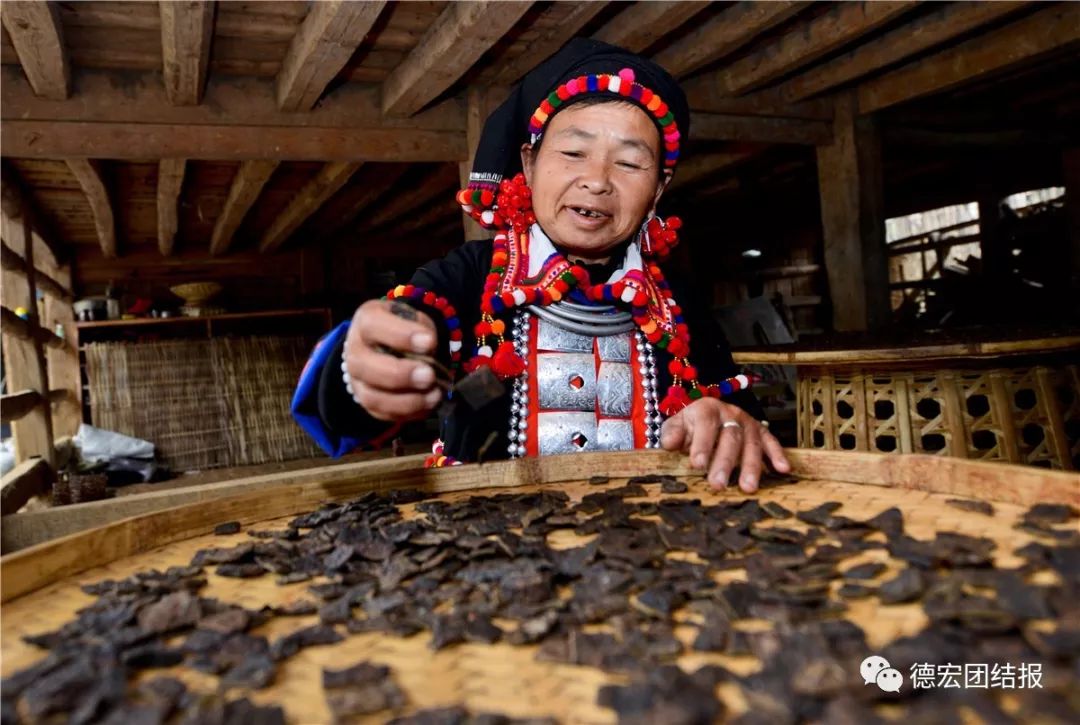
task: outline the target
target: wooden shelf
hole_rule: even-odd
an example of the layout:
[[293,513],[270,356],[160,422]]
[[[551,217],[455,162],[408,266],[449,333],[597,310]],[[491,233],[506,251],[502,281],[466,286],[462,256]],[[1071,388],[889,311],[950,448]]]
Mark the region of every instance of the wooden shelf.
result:
[[209,323],[225,321],[238,321],[279,317],[328,316],[330,311],[326,308],[308,308],[304,309],[235,313],[208,316],[192,317],[183,316],[164,318],[144,318],[82,322],[75,323],[78,330],[86,330],[140,326],[166,326],[179,324],[202,323]]

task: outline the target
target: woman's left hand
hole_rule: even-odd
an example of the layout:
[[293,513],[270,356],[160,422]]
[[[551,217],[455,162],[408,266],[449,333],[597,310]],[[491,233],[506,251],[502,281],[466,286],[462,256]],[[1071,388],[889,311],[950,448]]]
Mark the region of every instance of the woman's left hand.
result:
[[688,451],[692,466],[707,471],[707,480],[716,488],[727,487],[730,476],[736,465],[740,465],[739,487],[747,493],[756,492],[763,468],[763,458],[767,456],[774,469],[781,473],[788,473],[791,467],[778,440],[752,416],[737,406],[712,398],[700,398],[664,422],[661,433],[661,444],[664,449]]

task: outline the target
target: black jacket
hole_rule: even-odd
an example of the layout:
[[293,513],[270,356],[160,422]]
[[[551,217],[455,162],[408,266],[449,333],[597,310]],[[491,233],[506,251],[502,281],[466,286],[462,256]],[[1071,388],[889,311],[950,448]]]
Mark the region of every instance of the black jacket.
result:
[[[425,264],[414,273],[410,283],[446,297],[456,309],[463,333],[463,361],[473,350],[473,326],[479,321],[481,295],[492,257],[492,243],[489,239],[467,242],[443,258]],[[457,405],[450,417],[440,422],[441,436],[445,444],[445,454],[464,461],[472,461],[493,431],[498,433],[495,442],[485,454],[486,459],[506,458],[509,421],[510,385],[505,396],[476,411],[463,404]],[[713,383],[738,373],[722,331],[701,302],[675,279],[668,277],[674,298],[680,305],[691,335],[690,358],[699,371],[699,379],[705,383]],[[390,425],[370,416],[345,390],[340,367],[343,339],[330,354],[321,374],[318,389],[318,413],[323,425],[336,434],[368,441],[386,431]],[[439,332],[438,354],[449,363],[448,332],[442,315],[421,305],[413,305],[431,317]],[[743,390],[726,397],[725,401],[739,406],[758,419],[765,417],[752,392]],[[672,381],[666,368],[671,356],[657,349],[659,393],[661,398]],[[593,280],[607,279],[622,257],[615,255],[614,261],[603,265],[586,265]],[[513,313],[508,311],[500,317],[508,322]]]

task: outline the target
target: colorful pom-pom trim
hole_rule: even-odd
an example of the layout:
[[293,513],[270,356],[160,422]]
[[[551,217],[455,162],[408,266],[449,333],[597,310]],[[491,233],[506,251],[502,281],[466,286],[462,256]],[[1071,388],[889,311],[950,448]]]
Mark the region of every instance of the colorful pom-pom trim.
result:
[[450,368],[452,372],[456,372],[460,365],[463,335],[460,323],[456,310],[447,299],[421,287],[409,284],[397,286],[386,293],[385,299],[389,300],[400,299],[410,299],[421,303],[430,308],[436,309],[442,314],[449,333]]
[[570,80],[560,86],[542,101],[530,119],[529,130],[534,142],[541,133],[550,116],[560,107],[578,95],[591,93],[606,92],[636,101],[652,115],[660,127],[664,145],[664,167],[673,168],[678,161],[680,133],[672,112],[659,96],[649,89],[636,82],[633,70],[625,67],[616,74],[602,74],[582,76]]
[[436,439],[432,447],[432,454],[426,457],[424,463],[424,468],[438,468],[452,466],[462,465],[463,462],[449,456],[444,455],[444,442],[440,439]]

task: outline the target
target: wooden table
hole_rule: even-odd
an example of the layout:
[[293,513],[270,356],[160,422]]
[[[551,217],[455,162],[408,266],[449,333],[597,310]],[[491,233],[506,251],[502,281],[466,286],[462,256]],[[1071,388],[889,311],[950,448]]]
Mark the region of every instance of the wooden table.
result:
[[735,352],[735,361],[742,365],[792,365],[797,367],[797,435],[799,447],[829,450],[922,453],[1030,464],[1066,470],[1080,469],[1080,335],[1032,339],[850,349],[764,348]]

